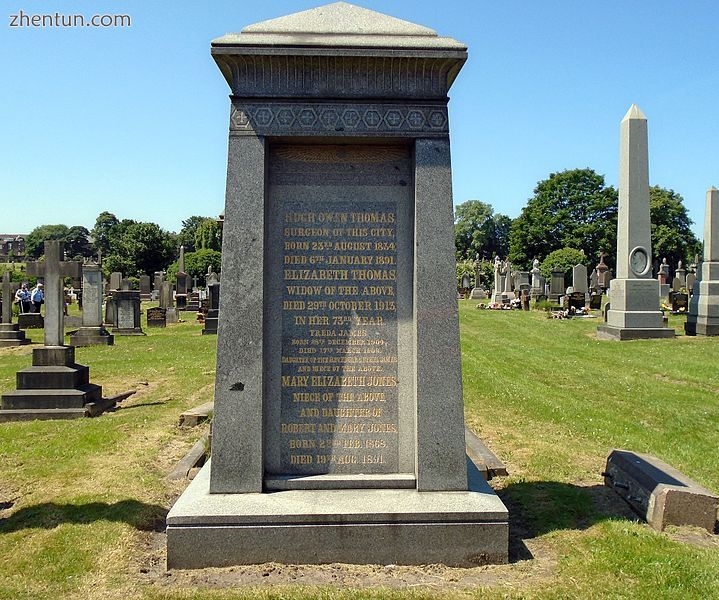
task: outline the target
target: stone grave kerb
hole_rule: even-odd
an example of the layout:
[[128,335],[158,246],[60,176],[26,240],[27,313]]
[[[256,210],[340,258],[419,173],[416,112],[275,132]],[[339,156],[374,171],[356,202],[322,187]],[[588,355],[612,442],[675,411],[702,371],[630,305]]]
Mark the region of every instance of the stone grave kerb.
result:
[[44,243],[45,260],[28,262],[26,266],[27,275],[44,278],[45,310],[44,346],[64,346],[64,304],[63,281],[65,277],[80,278],[82,271],[82,263],[77,261],[64,261],[64,242],[56,240],[49,240]]

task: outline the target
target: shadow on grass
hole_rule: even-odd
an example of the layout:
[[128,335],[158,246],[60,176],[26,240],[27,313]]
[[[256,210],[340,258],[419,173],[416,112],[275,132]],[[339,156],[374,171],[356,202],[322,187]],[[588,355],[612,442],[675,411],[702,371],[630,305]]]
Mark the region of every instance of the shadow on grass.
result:
[[601,521],[612,519],[639,520],[637,516],[612,490],[602,485],[584,486],[552,481],[527,481],[512,483],[496,491],[509,510],[510,534],[510,543],[509,556],[510,562],[532,559],[532,555],[524,542],[528,540],[556,530],[584,530]]
[[81,504],[74,504],[42,503],[22,508],[6,518],[0,519],[0,533],[6,533],[35,528],[51,529],[66,523],[77,524],[87,524],[99,521],[123,522],[141,531],[164,531],[165,525],[165,520],[168,510],[162,506],[144,503],[136,500],[123,500],[115,503],[93,502]]

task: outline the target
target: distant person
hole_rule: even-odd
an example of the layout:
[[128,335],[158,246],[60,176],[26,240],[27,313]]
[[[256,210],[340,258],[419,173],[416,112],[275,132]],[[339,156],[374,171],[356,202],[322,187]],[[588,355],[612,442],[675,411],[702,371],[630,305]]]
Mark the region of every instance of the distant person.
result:
[[42,283],[38,283],[33,289],[30,294],[32,303],[34,308],[33,312],[37,313],[41,313],[41,306],[44,302],[44,287]]
[[20,288],[17,291],[15,295],[15,303],[18,304],[20,313],[22,314],[31,312],[32,303],[31,302],[31,294],[27,287],[27,283],[22,283]]

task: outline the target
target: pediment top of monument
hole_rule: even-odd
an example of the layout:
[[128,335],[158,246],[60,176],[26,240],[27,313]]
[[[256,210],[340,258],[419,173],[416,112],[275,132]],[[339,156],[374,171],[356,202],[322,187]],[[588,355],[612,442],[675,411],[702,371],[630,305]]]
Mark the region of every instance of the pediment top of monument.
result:
[[315,8],[246,26],[240,33],[229,33],[212,41],[213,47],[230,46],[324,46],[370,48],[422,48],[436,50],[466,50],[466,45],[451,38],[438,36],[435,30],[345,2],[335,2]]

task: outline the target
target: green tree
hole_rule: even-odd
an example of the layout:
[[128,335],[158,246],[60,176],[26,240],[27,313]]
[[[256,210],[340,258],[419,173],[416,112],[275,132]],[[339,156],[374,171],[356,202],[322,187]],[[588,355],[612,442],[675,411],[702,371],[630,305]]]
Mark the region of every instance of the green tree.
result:
[[590,261],[583,251],[572,248],[564,248],[551,252],[540,264],[540,271],[543,277],[549,282],[552,270],[556,269],[564,271],[565,277],[565,282],[572,282],[572,268],[578,264],[584,264],[590,273],[593,266],[590,267]]
[[[191,279],[197,278],[200,285],[204,285],[206,283],[205,279],[209,266],[212,266],[215,273],[220,273],[221,265],[221,252],[210,249],[200,249],[195,252],[185,253],[185,270]],[[166,269],[167,280],[174,283],[176,280],[176,275],[178,271],[178,263],[176,260]]]
[[469,278],[471,287],[474,287],[475,277],[475,272],[472,260],[465,259],[456,262],[456,268],[457,288],[462,288],[462,279],[466,274]]
[[113,238],[109,254],[104,262],[105,269],[109,272],[120,271],[127,277],[138,277],[143,274],[149,275],[166,267],[173,257],[175,252],[174,237],[154,223],[142,223],[130,222],[126,225],[124,221],[117,226],[123,230],[119,237]]
[[44,242],[47,240],[66,240],[69,230],[66,225],[58,224],[56,225],[45,225],[37,227],[31,231],[25,239],[26,249],[26,255],[28,258],[37,259],[44,254]]
[[195,241],[197,230],[204,221],[209,220],[213,220],[209,217],[199,216],[195,215],[190,217],[187,219],[182,221],[182,228],[180,232],[177,236],[177,245],[184,245],[186,252],[194,252],[196,249]]
[[685,268],[693,259],[694,255],[701,252],[701,243],[690,229],[693,222],[689,217],[681,195],[673,191],[656,186],[651,186],[650,191],[651,228],[652,246],[655,262],[659,263],[664,257],[674,269],[680,260],[684,262]]
[[213,219],[207,218],[199,224],[195,232],[194,245],[196,250],[207,249],[218,251],[221,251],[221,235],[220,227],[217,221]]
[[76,225],[69,228],[65,240],[65,251],[67,256],[77,260],[87,257],[91,257],[93,253],[93,247],[89,240],[90,233],[85,227]]
[[96,252],[101,252],[105,256],[110,254],[111,241],[118,235],[116,230],[120,222],[114,214],[105,211],[99,214],[91,233],[94,240],[93,243]]
[[477,200],[469,200],[456,207],[455,214],[455,233],[456,255],[457,260],[474,260],[476,256],[490,258],[496,255],[506,256],[508,248],[508,235],[511,223],[511,219],[505,215],[495,213],[491,205]]
[[583,250],[586,256],[592,259],[597,258],[602,250],[610,254],[615,253],[618,197],[615,188],[605,186],[604,178],[590,168],[569,170],[550,174],[549,178],[538,183],[533,196],[511,226],[509,257],[513,265],[529,270],[534,257],[545,257],[555,250],[574,248]]

